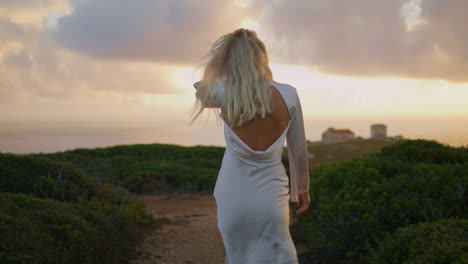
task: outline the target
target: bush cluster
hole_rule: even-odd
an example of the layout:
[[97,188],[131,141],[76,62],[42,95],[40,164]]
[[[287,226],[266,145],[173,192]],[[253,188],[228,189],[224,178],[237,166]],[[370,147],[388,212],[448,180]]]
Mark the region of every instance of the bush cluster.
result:
[[[173,188],[185,188],[190,184],[190,190],[195,191],[202,191],[213,190],[215,185],[225,148],[212,146],[195,146],[187,147],[169,144],[156,144],[143,144],[121,145],[103,148],[85,149],[77,149],[64,152],[60,152],[47,154],[40,154],[59,160],[66,161],[107,183],[112,185],[130,187],[131,192],[151,192],[150,187],[153,183],[151,177],[139,175],[139,174],[149,172],[161,175],[169,186]],[[148,183],[141,182],[144,178],[149,179]],[[141,186],[146,184],[146,188]]]
[[[392,237],[399,228],[416,224],[457,217],[465,220],[468,215],[466,208],[468,197],[466,190],[468,182],[468,148],[452,148],[433,141],[421,140],[404,140],[398,143],[384,148],[380,152],[369,153],[353,160],[323,166],[311,173],[310,187],[311,193],[310,209],[301,218],[301,224],[309,250],[301,257],[306,261],[313,263],[367,263],[371,252],[384,252],[377,249],[384,244],[378,244],[385,237]],[[437,256],[433,253],[426,263],[450,263],[448,262],[436,262]],[[454,240],[449,243],[468,243],[466,235],[461,242]],[[372,263],[400,263],[398,262],[378,262],[375,255]],[[418,263],[413,259],[409,259],[407,263]],[[421,234],[416,231],[415,236]],[[397,250],[404,250],[403,246]],[[442,225],[449,222],[440,222]]]
[[385,238],[379,242],[378,249],[370,253],[369,264],[408,264],[412,263],[417,264],[435,263],[442,264],[459,264],[468,263],[468,245],[467,241],[468,231],[468,220],[460,218],[451,218],[447,219],[442,219],[431,222],[423,222],[405,227],[398,228],[394,235],[386,234]]
[[161,191],[169,189],[169,185],[166,180],[166,178],[158,173],[151,171],[137,171],[132,175],[126,178],[122,183],[125,188],[132,192],[139,193],[152,193],[156,191]]
[[42,156],[0,153],[0,263],[126,263],[135,256],[136,245],[143,237],[144,230],[153,227],[155,222],[151,215],[145,211],[143,205],[134,198],[125,195],[124,191],[101,183],[84,172],[68,163],[55,160]]

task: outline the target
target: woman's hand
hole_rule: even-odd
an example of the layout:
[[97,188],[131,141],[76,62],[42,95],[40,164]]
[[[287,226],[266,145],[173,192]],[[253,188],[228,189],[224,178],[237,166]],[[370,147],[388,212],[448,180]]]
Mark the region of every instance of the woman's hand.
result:
[[200,86],[202,82],[203,81],[199,81],[193,84],[193,85],[195,89],[198,89]]
[[298,199],[297,206],[300,208],[296,211],[296,215],[298,215],[304,213],[309,207],[310,199],[309,192],[306,192],[298,194]]

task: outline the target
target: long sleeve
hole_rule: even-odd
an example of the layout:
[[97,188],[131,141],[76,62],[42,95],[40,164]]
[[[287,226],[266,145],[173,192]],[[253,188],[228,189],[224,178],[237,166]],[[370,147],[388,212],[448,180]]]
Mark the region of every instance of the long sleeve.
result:
[[296,202],[298,201],[298,194],[310,191],[309,190],[309,178],[308,155],[305,133],[304,123],[301,104],[296,89],[294,89],[294,105],[291,110],[291,124],[286,136],[289,162],[290,175],[290,197],[291,201]]
[[[215,85],[215,90],[214,101],[210,103],[207,107],[210,108],[219,108],[223,106],[223,100],[224,86],[224,82],[222,81]],[[198,88],[201,84],[201,81],[200,81],[193,84],[194,88],[197,89],[196,96],[197,97],[199,96],[198,92]]]

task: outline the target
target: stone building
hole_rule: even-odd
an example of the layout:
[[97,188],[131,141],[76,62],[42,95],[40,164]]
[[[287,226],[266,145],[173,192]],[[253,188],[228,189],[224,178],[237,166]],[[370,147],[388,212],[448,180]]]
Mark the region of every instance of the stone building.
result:
[[347,129],[336,129],[332,127],[329,127],[326,131],[322,133],[322,142],[328,142],[339,141],[350,140],[354,139],[354,134],[351,130]]

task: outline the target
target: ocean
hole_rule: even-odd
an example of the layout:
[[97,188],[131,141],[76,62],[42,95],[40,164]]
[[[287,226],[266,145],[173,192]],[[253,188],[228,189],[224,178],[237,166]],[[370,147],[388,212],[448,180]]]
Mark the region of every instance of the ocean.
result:
[[[49,153],[80,148],[90,148],[103,147],[126,144],[142,144],[157,143],[174,144],[186,146],[202,145],[219,146],[225,146],[222,123],[217,124],[216,120],[212,119],[207,121],[202,119],[190,126],[187,121],[159,122],[142,121],[96,122],[8,122],[0,123],[0,152],[4,152],[20,154],[37,153]],[[305,119],[306,138],[310,141],[320,141],[322,133],[329,127],[337,129],[349,129],[359,136],[366,138],[370,137],[370,124],[385,124],[387,128],[387,136],[401,135],[405,138],[416,139],[416,138],[437,140],[441,143],[457,147],[462,146],[468,146],[468,117],[444,117],[408,118],[394,117],[380,118],[358,117],[313,117]]]

